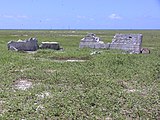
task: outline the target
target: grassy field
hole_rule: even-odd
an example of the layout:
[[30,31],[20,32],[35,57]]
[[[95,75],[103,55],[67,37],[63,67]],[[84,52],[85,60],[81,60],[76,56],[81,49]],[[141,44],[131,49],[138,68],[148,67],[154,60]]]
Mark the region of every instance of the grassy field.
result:
[[[102,30],[55,30],[51,31],[47,30],[46,31],[38,30],[1,30],[0,33],[0,107],[0,120],[50,120],[61,119],[72,120],[76,119],[81,120],[125,120],[123,119],[132,120],[132,119],[139,120],[153,120],[160,120],[160,30],[150,30]],[[92,55],[89,54],[96,50],[92,49],[79,49],[79,45],[80,39],[90,32],[95,33],[97,36],[102,38],[104,42],[111,42],[112,39],[115,33],[143,33],[143,47],[149,48],[151,50],[151,54],[121,54],[121,51],[111,50],[98,50],[102,54]],[[30,54],[28,53],[8,51],[7,48],[7,42],[11,40],[26,39],[31,37],[36,37],[40,43],[43,41],[54,41],[59,42],[64,49],[63,51],[43,50],[39,50],[35,53]],[[65,62],[65,60],[84,60],[80,62]]]

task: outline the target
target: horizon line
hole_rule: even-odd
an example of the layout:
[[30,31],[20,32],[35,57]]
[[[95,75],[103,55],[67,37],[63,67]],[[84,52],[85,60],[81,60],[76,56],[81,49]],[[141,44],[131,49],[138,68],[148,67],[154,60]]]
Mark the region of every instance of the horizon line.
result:
[[32,29],[0,29],[1,30],[76,30],[74,31],[81,30],[160,30],[160,28],[158,29],[149,29],[151,28],[145,29],[59,29],[61,28],[57,29],[34,29],[30,28]]

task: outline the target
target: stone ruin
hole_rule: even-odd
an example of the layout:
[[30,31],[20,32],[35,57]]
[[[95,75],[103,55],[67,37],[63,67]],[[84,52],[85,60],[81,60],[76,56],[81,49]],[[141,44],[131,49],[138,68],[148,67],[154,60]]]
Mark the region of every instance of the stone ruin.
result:
[[[149,53],[151,52],[147,49],[143,49],[141,48],[142,44],[142,34],[116,34],[112,40],[112,42],[110,43],[105,43],[98,37],[94,34],[93,33],[89,33],[82,39],[81,40],[79,46],[81,48],[90,47],[88,48],[101,49],[99,48],[108,49],[117,49],[126,51],[130,53],[138,53],[136,54],[143,53]],[[41,49],[49,49],[58,50],[62,49],[59,44],[58,42],[42,42],[40,46],[38,46],[38,40],[35,38],[30,38],[26,40],[24,40],[12,41],[8,42],[8,50],[23,51],[35,51],[40,48]]]
[[137,54],[141,53],[142,39],[143,35],[142,37],[142,34],[116,34],[112,40],[112,41],[109,46],[110,49],[118,49],[126,51],[130,53],[139,53]]
[[11,41],[8,42],[8,50],[21,51],[36,51],[38,48],[38,40],[35,38],[30,38],[26,40]]
[[89,34],[85,37],[82,39],[81,39],[79,47],[82,48],[87,47],[91,48],[95,48],[112,49],[117,49],[126,51],[130,53],[139,53],[137,54],[141,53],[142,39],[142,34],[116,34],[112,40],[112,42],[110,43],[104,43],[104,42],[99,39],[101,38],[96,37],[96,35],[92,33],[90,34]]
[[38,46],[42,49],[49,49],[60,50],[61,49],[59,43],[57,42],[42,42],[40,46]]
[[60,46],[58,42],[42,42],[40,46],[38,44],[38,40],[35,38],[30,38],[26,40],[11,41],[8,42],[7,47],[8,45],[8,50],[21,51],[35,51],[39,49],[39,48],[42,49],[48,49],[59,50],[63,48],[60,48]]
[[96,37],[96,35],[92,33],[87,34],[83,39],[81,39],[79,46],[81,48],[89,47],[90,48],[106,48],[106,47],[103,41],[100,41],[102,40],[98,37]]

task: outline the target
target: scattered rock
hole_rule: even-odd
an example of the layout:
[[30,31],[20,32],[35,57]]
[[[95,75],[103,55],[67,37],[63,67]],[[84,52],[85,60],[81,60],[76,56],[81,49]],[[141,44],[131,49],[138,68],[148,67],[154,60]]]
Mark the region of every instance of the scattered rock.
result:
[[46,108],[42,105],[38,105],[36,109],[37,113],[39,111],[44,111],[45,109]]
[[150,50],[147,48],[142,48],[141,51],[142,54],[150,54]]
[[101,54],[101,52],[99,51],[95,51],[89,54],[92,55]]
[[37,96],[37,97],[42,99],[46,97],[50,97],[51,96],[50,92],[43,92],[40,94],[35,95]]

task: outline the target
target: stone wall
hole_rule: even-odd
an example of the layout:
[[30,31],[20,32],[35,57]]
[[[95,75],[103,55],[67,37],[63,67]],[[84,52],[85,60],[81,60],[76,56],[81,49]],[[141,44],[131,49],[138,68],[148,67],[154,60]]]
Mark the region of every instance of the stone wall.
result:
[[123,50],[134,53],[139,53],[141,52],[142,40],[142,36],[143,38],[142,34],[116,34],[112,40],[111,44],[110,42],[110,47],[108,48],[113,49],[118,49]]
[[39,49],[39,48],[42,49],[49,49],[58,50],[62,50],[62,49],[59,44],[58,42],[42,42],[40,46],[38,44],[38,40],[35,38],[28,38],[30,39],[23,40],[13,41],[9,41],[7,45],[8,49],[8,50],[19,51],[35,51]]
[[116,34],[112,40],[112,42],[110,43],[105,43],[102,41],[101,41],[99,37],[96,37],[96,35],[92,33],[90,34],[89,34],[85,37],[82,39],[81,40],[79,46],[81,48],[87,47],[92,48],[96,48],[100,49],[98,48],[109,49],[115,49],[124,50],[130,53],[141,53],[142,39],[142,34]]
[[23,51],[36,51],[38,48],[38,40],[35,38],[30,38],[26,40],[11,41],[8,42],[7,47],[8,45],[8,50]]
[[96,37],[96,35],[92,33],[87,34],[83,39],[81,39],[79,46],[81,48],[89,47],[90,48],[98,48],[96,49],[101,48],[106,48],[106,46],[103,41],[101,41],[99,37]]

